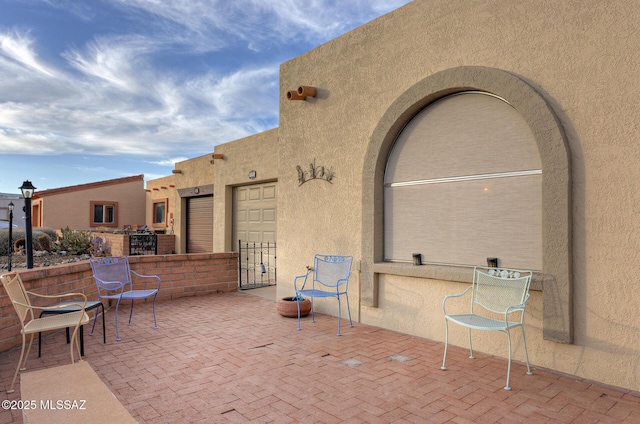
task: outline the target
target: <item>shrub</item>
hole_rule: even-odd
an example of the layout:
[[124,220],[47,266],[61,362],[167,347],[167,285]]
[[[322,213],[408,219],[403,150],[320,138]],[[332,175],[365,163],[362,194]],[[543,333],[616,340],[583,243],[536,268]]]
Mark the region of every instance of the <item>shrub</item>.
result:
[[[0,229],[0,255],[4,256],[8,255],[10,246],[9,239],[9,234],[8,229]],[[13,236],[13,240],[15,240],[15,235]],[[11,247],[13,243],[13,241],[12,240]],[[14,229],[14,233],[15,234],[15,230]]]
[[[51,243],[58,239],[58,235],[56,231],[52,229],[44,227],[37,227],[32,230],[32,246],[33,250],[44,250],[51,251],[55,246]],[[12,242],[9,243],[9,229],[0,229],[0,256],[8,255],[10,247],[13,248],[13,244],[17,239],[26,237],[26,230],[23,228],[14,228],[12,232]],[[49,241],[49,248],[47,249],[43,248],[40,243],[41,236],[47,237]]]

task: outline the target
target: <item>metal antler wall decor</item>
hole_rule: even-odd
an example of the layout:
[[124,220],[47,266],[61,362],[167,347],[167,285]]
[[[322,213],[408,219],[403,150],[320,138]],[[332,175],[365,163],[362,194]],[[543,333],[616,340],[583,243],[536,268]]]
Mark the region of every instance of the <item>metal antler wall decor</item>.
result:
[[330,183],[332,183],[335,176],[335,173],[332,168],[327,168],[324,166],[316,165],[315,158],[312,163],[309,164],[308,170],[305,171],[299,164],[296,168],[298,175],[299,186],[309,181],[316,179],[320,179]]

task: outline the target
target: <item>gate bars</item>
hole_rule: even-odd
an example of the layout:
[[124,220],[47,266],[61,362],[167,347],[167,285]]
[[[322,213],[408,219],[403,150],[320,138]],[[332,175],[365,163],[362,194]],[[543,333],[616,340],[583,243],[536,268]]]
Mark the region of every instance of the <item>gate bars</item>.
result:
[[245,290],[275,285],[277,273],[276,260],[276,243],[266,243],[244,242],[238,239],[238,280],[238,284],[239,290]]

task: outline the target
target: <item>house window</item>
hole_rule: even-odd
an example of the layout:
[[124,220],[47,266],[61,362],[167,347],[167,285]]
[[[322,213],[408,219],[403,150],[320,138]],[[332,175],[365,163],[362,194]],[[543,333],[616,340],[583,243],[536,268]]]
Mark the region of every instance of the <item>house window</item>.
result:
[[91,201],[91,226],[98,226],[117,227],[117,214],[118,206],[117,202],[109,202]]
[[384,180],[384,260],[394,262],[411,262],[413,253],[421,253],[424,262],[463,265],[486,265],[487,256],[500,258],[500,266],[542,270],[542,169],[536,141],[527,123],[511,105],[499,97],[481,92],[464,92],[440,99],[419,112],[400,133],[389,155]]
[[154,200],[153,205],[153,224],[160,226],[165,226],[166,222],[167,211],[168,199],[161,200],[163,201]]

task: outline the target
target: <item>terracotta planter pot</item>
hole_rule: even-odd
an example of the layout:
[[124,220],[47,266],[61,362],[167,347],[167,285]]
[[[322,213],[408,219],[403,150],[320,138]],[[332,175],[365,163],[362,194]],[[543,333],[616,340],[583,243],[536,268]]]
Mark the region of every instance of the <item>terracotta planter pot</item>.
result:
[[[281,299],[277,303],[277,311],[281,316],[285,317],[289,317],[298,318],[298,310],[297,301],[292,297],[286,297]],[[308,315],[311,309],[311,303],[309,299],[303,299],[300,303],[300,316],[303,317]]]
[[23,237],[15,240],[14,245],[14,251],[15,253],[19,253],[21,250],[25,250],[26,248],[26,239]]

